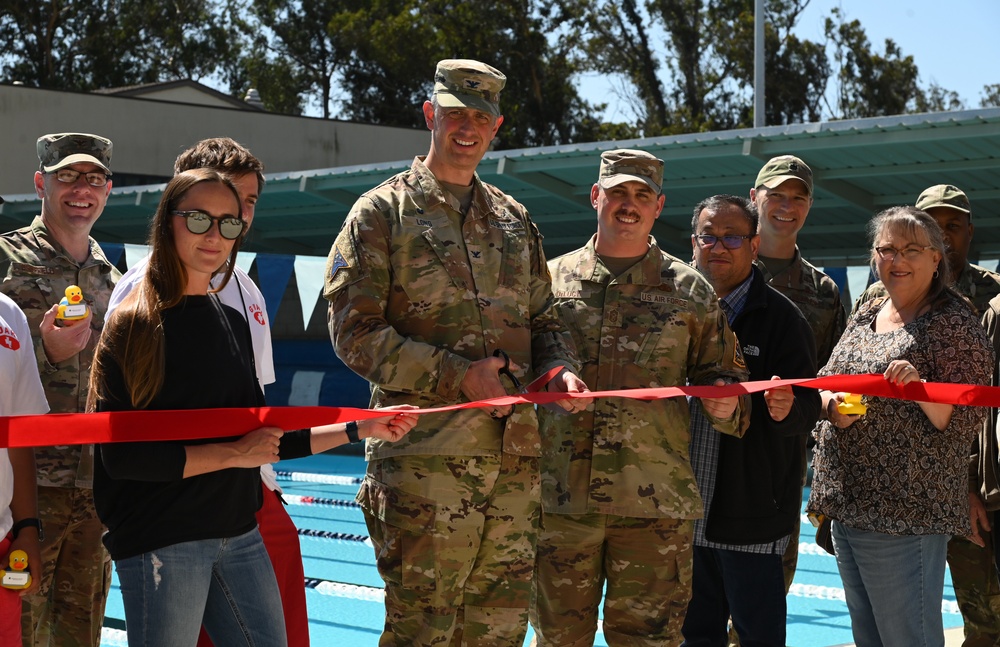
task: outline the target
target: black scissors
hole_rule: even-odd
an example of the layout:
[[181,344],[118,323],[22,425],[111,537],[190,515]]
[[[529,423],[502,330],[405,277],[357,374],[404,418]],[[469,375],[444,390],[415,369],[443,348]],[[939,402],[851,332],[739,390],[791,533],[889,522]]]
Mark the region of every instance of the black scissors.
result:
[[498,370],[498,374],[508,378],[512,384],[516,393],[521,394],[526,393],[525,389],[517,378],[510,369],[510,358],[504,350],[500,349],[496,349],[493,353],[493,357],[501,357],[504,361],[504,365]]

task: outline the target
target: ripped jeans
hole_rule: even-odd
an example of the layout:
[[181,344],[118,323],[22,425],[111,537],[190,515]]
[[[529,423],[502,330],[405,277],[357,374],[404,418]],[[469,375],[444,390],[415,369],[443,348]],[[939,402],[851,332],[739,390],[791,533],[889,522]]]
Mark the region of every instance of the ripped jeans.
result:
[[115,562],[124,603],[127,636],[130,647],[189,647],[196,644],[202,622],[214,643],[221,646],[284,647],[287,643],[279,592],[271,564],[257,528],[241,536],[179,543]]

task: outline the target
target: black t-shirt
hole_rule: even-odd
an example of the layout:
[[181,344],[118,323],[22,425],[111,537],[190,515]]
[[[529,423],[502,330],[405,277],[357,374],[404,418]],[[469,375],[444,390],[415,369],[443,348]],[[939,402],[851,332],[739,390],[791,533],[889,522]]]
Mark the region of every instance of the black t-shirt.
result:
[[[187,445],[234,441],[237,437],[198,440],[106,443],[98,446],[95,464],[94,494],[98,516],[109,529],[103,541],[114,559],[121,559],[185,541],[238,536],[256,527],[254,515],[262,503],[259,468],[231,468],[183,479]],[[246,322],[237,311],[220,303],[215,296],[187,296],[180,304],[163,312],[165,367],[163,387],[146,409],[155,410],[264,406],[264,399],[249,361],[252,352]],[[98,406],[99,411],[133,410],[119,365],[111,361],[106,374],[106,389]],[[309,454],[309,431],[285,434],[281,447],[281,458],[292,458]],[[140,438],[144,430],[135,428],[135,435]]]

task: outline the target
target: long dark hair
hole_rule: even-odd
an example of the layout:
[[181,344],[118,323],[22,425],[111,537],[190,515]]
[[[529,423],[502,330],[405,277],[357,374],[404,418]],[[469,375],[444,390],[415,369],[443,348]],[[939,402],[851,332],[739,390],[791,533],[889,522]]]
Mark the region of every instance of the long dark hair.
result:
[[[106,375],[109,361],[116,363],[122,372],[132,406],[139,409],[147,406],[161,389],[164,377],[164,339],[162,325],[162,311],[177,305],[182,300],[187,283],[187,271],[177,252],[171,213],[192,187],[204,183],[217,183],[231,190],[242,220],[241,200],[233,183],[224,176],[210,169],[197,169],[178,174],[167,184],[150,225],[149,244],[151,251],[145,273],[141,281],[107,320],[95,353],[95,360],[91,371],[88,410],[93,410],[97,401],[106,390]],[[219,292],[231,278],[241,240],[234,241],[221,284],[211,292]]]

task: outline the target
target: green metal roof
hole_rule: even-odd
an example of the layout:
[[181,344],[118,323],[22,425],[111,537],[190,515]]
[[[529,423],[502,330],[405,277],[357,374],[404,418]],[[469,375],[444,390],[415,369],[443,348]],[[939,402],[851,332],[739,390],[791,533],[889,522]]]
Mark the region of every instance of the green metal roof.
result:
[[[691,211],[697,201],[717,193],[747,194],[763,162],[774,156],[793,152],[812,166],[815,179],[815,201],[799,240],[804,255],[816,264],[830,266],[866,263],[865,225],[873,213],[896,204],[912,204],[924,187],[947,182],[964,189],[972,202],[975,231],[972,258],[1000,258],[1000,109],[990,109],[887,117],[527,149],[489,152],[479,167],[480,178],[503,189],[526,206],[545,237],[546,253],[550,258],[582,245],[595,230],[595,214],[589,202],[590,189],[597,176],[600,152],[616,147],[641,148],[665,159],[666,206],[653,232],[665,250],[688,259]],[[246,249],[257,252],[325,256],[350,207],[360,194],[410,165],[411,159],[391,163],[269,174]],[[147,223],[164,185],[115,188],[92,235],[101,242],[144,243]],[[8,202],[0,206],[0,231],[25,225],[39,210],[39,200],[31,194],[6,196]]]

